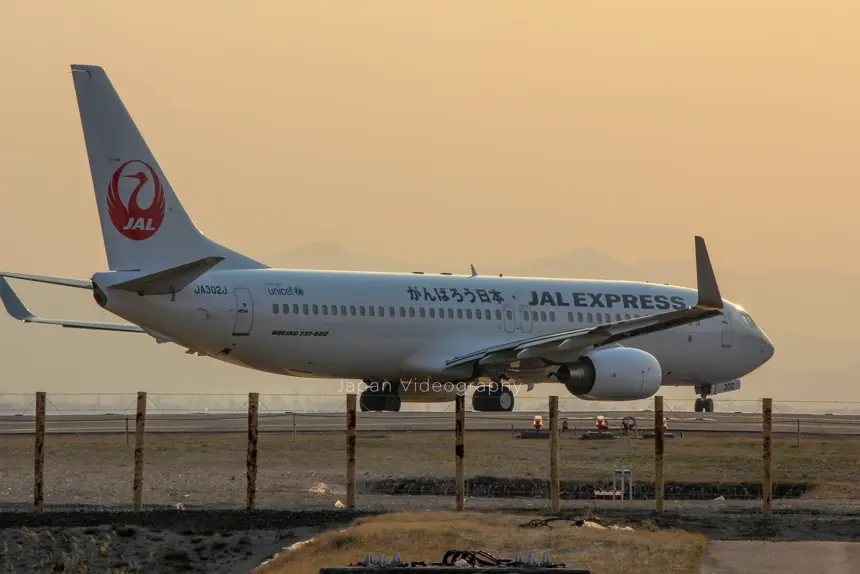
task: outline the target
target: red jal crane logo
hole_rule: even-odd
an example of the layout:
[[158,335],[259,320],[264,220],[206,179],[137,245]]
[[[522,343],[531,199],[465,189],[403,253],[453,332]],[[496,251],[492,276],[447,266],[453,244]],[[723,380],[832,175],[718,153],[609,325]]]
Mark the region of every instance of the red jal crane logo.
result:
[[[137,241],[146,239],[155,234],[162,224],[165,213],[165,197],[162,185],[154,169],[148,164],[139,160],[131,160],[124,163],[114,172],[108,188],[107,205],[110,218],[116,229],[126,238]],[[127,189],[133,185],[127,204],[123,203],[120,193],[120,183],[128,179],[136,180],[135,184],[129,184],[123,188]],[[152,199],[148,207],[142,208],[137,200],[141,191],[151,191]]]

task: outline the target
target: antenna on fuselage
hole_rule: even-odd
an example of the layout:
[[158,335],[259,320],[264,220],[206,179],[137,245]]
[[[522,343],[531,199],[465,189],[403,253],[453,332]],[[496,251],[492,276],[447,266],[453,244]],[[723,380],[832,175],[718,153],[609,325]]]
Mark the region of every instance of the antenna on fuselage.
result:
[[472,264],[470,264],[471,270],[471,277],[474,277],[478,275],[474,265]]

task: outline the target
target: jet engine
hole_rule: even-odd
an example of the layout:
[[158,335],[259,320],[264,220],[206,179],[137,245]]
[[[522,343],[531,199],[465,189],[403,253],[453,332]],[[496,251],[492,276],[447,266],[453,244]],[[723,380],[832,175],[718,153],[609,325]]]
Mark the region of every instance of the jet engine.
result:
[[623,401],[644,399],[652,396],[659,390],[662,380],[662,370],[658,361],[653,355],[638,349],[626,347],[615,347],[591,351],[574,363],[562,365],[555,373],[557,380],[565,385],[571,394],[584,400],[607,401]]

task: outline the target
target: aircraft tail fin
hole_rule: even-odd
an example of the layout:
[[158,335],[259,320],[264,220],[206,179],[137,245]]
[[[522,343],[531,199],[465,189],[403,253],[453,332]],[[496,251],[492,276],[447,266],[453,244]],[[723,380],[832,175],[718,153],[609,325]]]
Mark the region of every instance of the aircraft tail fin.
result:
[[100,219],[109,269],[113,271],[161,270],[210,257],[221,258],[218,268],[237,269],[266,268],[263,264],[211,241],[198,230],[189,217],[102,67],[86,65],[71,65],[72,73]]

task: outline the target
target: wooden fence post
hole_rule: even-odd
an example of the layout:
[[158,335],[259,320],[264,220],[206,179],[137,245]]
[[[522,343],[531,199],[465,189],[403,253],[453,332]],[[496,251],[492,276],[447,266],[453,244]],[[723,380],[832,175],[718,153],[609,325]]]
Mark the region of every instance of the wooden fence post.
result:
[[347,418],[346,422],[347,426],[346,440],[347,452],[347,509],[355,509],[356,487],[355,469],[356,457],[356,402],[357,394],[347,394]]
[[36,392],[35,419],[35,455],[34,478],[34,504],[36,512],[42,513],[44,509],[44,460],[46,405],[46,392]]
[[141,511],[142,507],[143,481],[144,445],[145,435],[145,424],[147,400],[147,392],[138,392],[137,397],[136,428],[136,439],[134,455],[133,507],[134,511]]
[[259,394],[255,392],[249,393],[248,408],[248,438],[246,464],[246,478],[247,482],[246,501],[246,510],[255,509],[257,467],[258,447],[258,439],[259,423],[258,419],[259,407]]
[[654,420],[655,454],[655,492],[656,512],[661,515],[664,510],[664,463],[663,459],[664,451],[664,430],[663,423],[664,415],[663,396],[655,396],[655,416]]
[[772,509],[772,398],[763,398],[762,403],[763,425],[762,429],[763,443],[763,513],[765,517],[770,517]]
[[549,403],[550,429],[550,485],[551,511],[557,514],[560,510],[560,490],[558,460],[559,450],[559,413],[558,396],[549,396]]
[[465,488],[464,471],[464,448],[465,398],[464,394],[457,393],[455,399],[456,418],[455,429],[455,483],[456,511],[464,511]]

